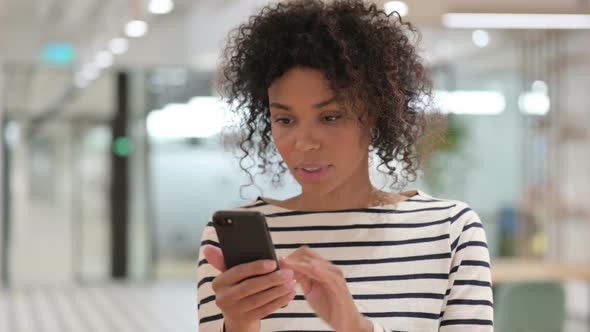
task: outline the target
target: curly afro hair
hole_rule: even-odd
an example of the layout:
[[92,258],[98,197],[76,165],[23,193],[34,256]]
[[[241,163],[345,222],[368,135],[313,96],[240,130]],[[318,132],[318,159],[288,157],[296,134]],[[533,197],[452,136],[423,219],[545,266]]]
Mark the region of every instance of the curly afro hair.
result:
[[[339,0],[333,1],[300,0],[270,4],[230,33],[219,74],[219,90],[241,118],[241,133],[236,146],[243,152],[239,165],[250,176],[251,184],[255,184],[249,169],[257,164],[261,171],[257,174],[271,174],[273,186],[282,185],[282,176],[288,169],[280,158],[272,140],[270,113],[267,88],[292,67],[308,67],[322,71],[339,102],[358,115],[359,124],[372,128],[370,148],[379,158],[378,170],[392,179],[392,188],[407,180],[415,181],[420,162],[418,144],[424,136],[432,90],[430,74],[410,39],[414,35],[416,44],[421,37],[411,23],[402,21],[398,13],[387,14],[375,4],[369,4],[359,0]],[[249,167],[244,166],[246,157],[254,161]]]

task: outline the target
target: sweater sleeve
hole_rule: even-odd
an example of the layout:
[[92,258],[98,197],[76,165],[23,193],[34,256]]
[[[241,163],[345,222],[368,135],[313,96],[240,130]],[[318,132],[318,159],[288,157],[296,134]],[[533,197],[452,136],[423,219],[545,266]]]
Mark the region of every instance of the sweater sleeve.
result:
[[199,332],[214,332],[223,331],[223,315],[221,311],[217,306],[215,302],[215,295],[212,286],[213,279],[221,273],[207,262],[203,254],[203,249],[204,245],[218,243],[217,235],[213,226],[209,223],[205,228],[202,234],[198,258],[197,277],[198,318],[199,328]]
[[[489,252],[484,228],[479,217],[467,204],[460,202],[454,210],[450,219],[450,240],[451,264],[449,270],[449,277],[447,290],[444,299],[439,321],[439,332],[493,332],[493,303]],[[373,332],[387,332],[399,330],[410,331],[405,327],[384,326],[372,320],[373,326]]]
[[465,203],[458,204],[450,225],[451,245],[450,249],[452,257],[449,275],[449,282],[441,314],[439,331],[450,331],[459,332],[463,331],[478,332],[484,332],[493,331],[493,305],[490,257],[484,227],[479,216]]

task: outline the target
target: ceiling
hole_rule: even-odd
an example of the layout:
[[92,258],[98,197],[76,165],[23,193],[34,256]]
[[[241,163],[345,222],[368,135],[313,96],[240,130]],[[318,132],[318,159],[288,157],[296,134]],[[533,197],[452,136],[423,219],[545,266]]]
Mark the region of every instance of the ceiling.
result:
[[[142,38],[131,40],[129,52],[116,58],[114,68],[149,68],[163,66],[182,66],[202,70],[213,70],[219,49],[227,32],[269,0],[175,0],[175,9],[171,14],[152,16],[147,13],[147,0],[0,0],[0,63],[5,63],[4,78],[4,103],[6,111],[13,117],[34,117],[59,104],[72,86],[72,78],[76,68],[55,68],[43,64],[40,58],[42,46],[50,41],[66,41],[72,43],[76,49],[79,66],[93,58],[96,52],[105,48],[109,40],[122,34],[122,26],[132,18],[143,18],[150,24],[148,34]],[[447,12],[518,12],[551,13],[590,13],[590,0],[443,0],[439,1],[407,0],[410,10],[408,19],[422,29],[424,36],[424,47],[431,61],[435,63],[449,57],[472,56],[484,51],[472,45],[470,31],[449,31],[441,28],[440,16]],[[113,82],[111,73],[106,72],[84,89],[77,90],[63,108],[63,114],[71,116],[85,115],[108,118],[112,111],[113,98]],[[497,34],[497,40],[508,40],[509,36],[502,32],[492,32],[492,39]],[[506,44],[496,43],[496,49],[505,49]],[[492,52],[489,47],[485,52]]]

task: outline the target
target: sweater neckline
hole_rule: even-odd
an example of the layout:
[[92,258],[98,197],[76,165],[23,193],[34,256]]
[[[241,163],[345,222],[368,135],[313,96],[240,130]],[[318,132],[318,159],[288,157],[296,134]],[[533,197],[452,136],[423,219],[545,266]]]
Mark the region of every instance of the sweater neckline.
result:
[[[358,210],[373,209],[385,209],[399,206],[402,204],[409,203],[413,202],[415,198],[420,197],[424,197],[424,193],[421,190],[417,189],[399,193],[409,198],[395,203],[374,206],[362,208],[339,209],[333,210],[298,210],[290,209],[271,203],[267,198],[260,196],[257,197],[256,202],[261,202],[265,204],[283,212],[311,213],[318,213],[341,212]],[[411,196],[405,195],[406,194],[411,194]]]

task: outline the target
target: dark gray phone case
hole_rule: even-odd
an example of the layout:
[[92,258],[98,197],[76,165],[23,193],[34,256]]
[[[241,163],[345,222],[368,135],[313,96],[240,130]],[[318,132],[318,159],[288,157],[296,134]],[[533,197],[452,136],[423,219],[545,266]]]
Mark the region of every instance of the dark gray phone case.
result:
[[[219,239],[221,249],[224,255],[226,266],[228,269],[237,265],[263,259],[274,260],[277,264],[278,271],[278,262],[272,241],[264,215],[256,211],[221,210],[214,213],[213,218],[213,223]],[[228,219],[232,220],[232,224],[227,224]]]

